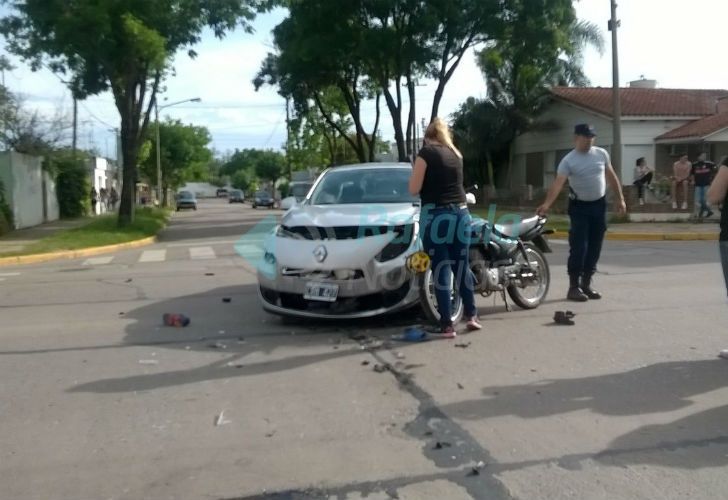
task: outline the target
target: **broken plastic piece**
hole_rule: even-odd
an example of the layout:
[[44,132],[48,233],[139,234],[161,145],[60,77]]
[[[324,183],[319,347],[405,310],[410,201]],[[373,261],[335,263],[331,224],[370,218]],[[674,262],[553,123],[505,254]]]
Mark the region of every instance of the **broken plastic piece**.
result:
[[556,311],[553,318],[555,323],[565,325],[574,325],[575,323],[572,318],[574,317],[574,313],[570,311]]
[[438,449],[437,450],[451,447],[452,445],[448,442],[443,442],[437,441],[439,442],[436,442],[434,449]]
[[170,313],[165,313],[163,316],[163,321],[164,325],[168,326],[181,327],[187,327],[190,323],[190,318],[182,314]]
[[215,418],[214,423],[215,426],[219,426],[231,423],[231,421],[224,418],[224,411],[223,409]]
[[231,298],[227,297],[225,297],[221,300],[225,303],[229,303],[231,302]]
[[392,340],[398,341],[411,342],[421,342],[429,340],[430,336],[427,332],[420,328],[414,327],[410,327],[405,329],[404,333],[400,335],[396,335],[392,336]]

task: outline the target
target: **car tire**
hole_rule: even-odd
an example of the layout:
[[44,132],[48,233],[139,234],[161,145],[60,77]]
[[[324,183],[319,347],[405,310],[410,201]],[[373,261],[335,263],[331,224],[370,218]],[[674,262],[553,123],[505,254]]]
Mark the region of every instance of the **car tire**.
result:
[[253,209],[257,209],[257,205],[253,204],[252,207]]

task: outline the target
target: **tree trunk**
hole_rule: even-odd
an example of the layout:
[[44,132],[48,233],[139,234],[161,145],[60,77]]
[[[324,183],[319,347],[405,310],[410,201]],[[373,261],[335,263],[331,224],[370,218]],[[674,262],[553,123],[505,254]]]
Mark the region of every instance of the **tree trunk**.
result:
[[[123,156],[122,177],[122,184],[118,220],[118,225],[123,227],[131,224],[134,220],[135,205],[136,199],[137,163],[136,133],[135,133],[130,114],[121,109],[121,139]],[[131,96],[127,99],[131,100]]]
[[[388,108],[392,117],[394,130],[398,153],[398,161],[407,163],[408,159],[405,147],[405,141],[402,128],[401,109],[401,100],[398,107],[389,89],[385,84],[383,87],[383,91]],[[398,81],[395,85],[399,85]]]

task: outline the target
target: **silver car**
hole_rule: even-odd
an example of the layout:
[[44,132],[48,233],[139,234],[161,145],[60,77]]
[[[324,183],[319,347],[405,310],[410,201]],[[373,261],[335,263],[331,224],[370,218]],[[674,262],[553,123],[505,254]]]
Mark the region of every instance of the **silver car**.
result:
[[264,242],[264,256],[258,267],[259,294],[264,309],[271,313],[290,316],[322,318],[357,318],[370,317],[407,308],[418,303],[417,277],[406,269],[406,258],[419,249],[418,229],[419,200],[408,193],[408,185],[411,169],[409,164],[379,164],[355,165],[331,168],[321,174],[304,200],[285,214],[280,223]]

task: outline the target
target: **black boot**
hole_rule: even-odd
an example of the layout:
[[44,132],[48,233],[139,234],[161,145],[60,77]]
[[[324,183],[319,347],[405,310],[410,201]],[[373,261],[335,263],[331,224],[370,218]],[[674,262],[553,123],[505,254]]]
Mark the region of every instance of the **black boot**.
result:
[[603,298],[600,293],[591,287],[592,278],[593,274],[589,273],[582,276],[581,284],[581,288],[584,294],[590,299],[595,300]]
[[589,300],[589,297],[580,289],[579,284],[579,275],[570,275],[570,286],[567,295],[567,299],[573,301],[584,302]]

